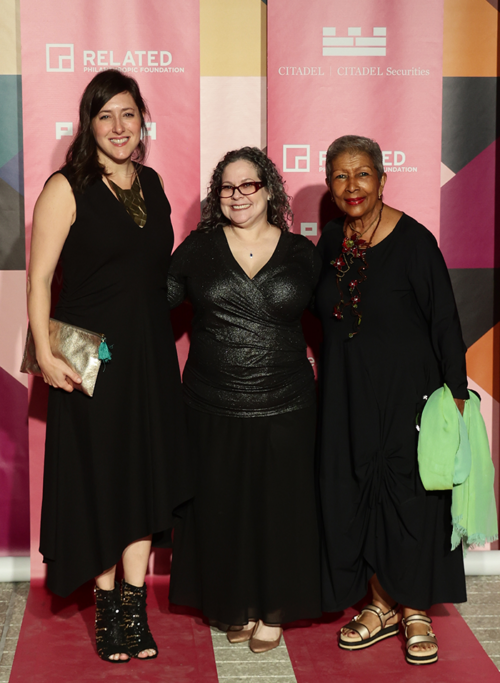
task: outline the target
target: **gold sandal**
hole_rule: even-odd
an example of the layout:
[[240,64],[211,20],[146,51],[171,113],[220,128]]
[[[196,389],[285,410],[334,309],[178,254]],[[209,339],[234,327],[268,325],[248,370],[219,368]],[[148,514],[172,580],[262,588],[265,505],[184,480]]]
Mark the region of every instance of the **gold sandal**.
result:
[[[341,629],[339,640],[339,647],[349,650],[355,650],[367,648],[386,638],[397,635],[399,631],[399,622],[386,627],[385,625],[387,621],[398,613],[400,606],[396,603],[388,612],[383,613],[381,609],[374,604],[370,604],[363,608],[360,614],[356,615],[353,620]],[[358,621],[364,612],[372,612],[380,619],[380,628],[371,632],[366,626]],[[342,638],[346,631],[354,631],[360,636],[360,640],[354,640],[351,638]]]
[[[435,663],[438,659],[438,646],[437,639],[430,625],[433,621],[425,615],[418,614],[414,614],[406,618],[403,618],[402,622],[404,627],[406,642],[406,661],[410,664],[418,665]],[[415,623],[422,623],[427,625],[427,635],[415,635],[408,638],[408,627]],[[430,643],[435,646],[435,650],[421,650],[419,654],[410,652],[411,647],[421,643]]]

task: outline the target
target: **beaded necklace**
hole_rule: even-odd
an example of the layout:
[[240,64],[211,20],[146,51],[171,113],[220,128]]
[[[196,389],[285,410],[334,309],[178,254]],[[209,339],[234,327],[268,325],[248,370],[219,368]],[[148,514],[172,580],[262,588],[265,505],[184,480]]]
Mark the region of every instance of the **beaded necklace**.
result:
[[[349,338],[353,338],[358,333],[362,318],[362,312],[358,309],[361,301],[361,294],[358,286],[367,279],[366,272],[368,265],[366,258],[366,252],[372,245],[373,237],[381,221],[384,204],[382,203],[377,222],[369,241],[360,238],[372,227],[373,223],[360,235],[355,230],[349,238],[346,234],[348,223],[344,222],[344,236],[341,253],[338,257],[330,262],[336,269],[336,282],[340,297],[340,301],[334,308],[332,315],[336,320],[342,320],[344,308],[350,306],[355,319],[353,331],[349,333]],[[358,278],[351,280],[348,287],[351,296],[349,301],[344,300],[341,285],[341,280],[350,269],[356,257],[360,259],[362,263],[358,270]]]

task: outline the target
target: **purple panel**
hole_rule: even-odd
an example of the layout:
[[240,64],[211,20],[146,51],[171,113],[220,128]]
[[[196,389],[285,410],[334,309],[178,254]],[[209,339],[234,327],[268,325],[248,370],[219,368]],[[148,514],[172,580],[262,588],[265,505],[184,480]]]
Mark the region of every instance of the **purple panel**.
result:
[[496,265],[500,265],[500,251],[498,243],[495,256],[495,212],[496,142],[494,142],[476,157],[443,186],[441,194],[441,217],[440,246],[445,258],[448,268],[492,268]]
[[29,525],[29,481],[28,458],[28,390],[1,367],[0,370],[0,555],[28,555],[30,546]]

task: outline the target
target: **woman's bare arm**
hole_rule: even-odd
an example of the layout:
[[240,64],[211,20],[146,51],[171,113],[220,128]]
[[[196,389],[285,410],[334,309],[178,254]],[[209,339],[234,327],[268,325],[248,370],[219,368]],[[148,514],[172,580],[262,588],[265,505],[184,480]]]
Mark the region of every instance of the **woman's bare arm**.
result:
[[49,179],[37,201],[34,211],[30,261],[27,286],[28,304],[28,313],[36,349],[37,361],[41,369],[45,382],[54,387],[63,389],[69,392],[73,391],[74,383],[81,383],[81,378],[65,363],[52,355],[49,344],[49,322],[51,299],[51,284],[63,245],[69,233],[70,228],[76,217],[76,205],[73,193],[67,179],[61,174],[56,174]]

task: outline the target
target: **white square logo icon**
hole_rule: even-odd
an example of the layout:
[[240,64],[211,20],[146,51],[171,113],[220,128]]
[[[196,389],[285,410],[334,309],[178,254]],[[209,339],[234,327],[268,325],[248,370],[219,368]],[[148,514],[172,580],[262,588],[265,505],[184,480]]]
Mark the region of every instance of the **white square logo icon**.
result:
[[283,145],[283,172],[310,172],[310,145]]
[[74,72],[74,44],[46,44],[46,72]]

